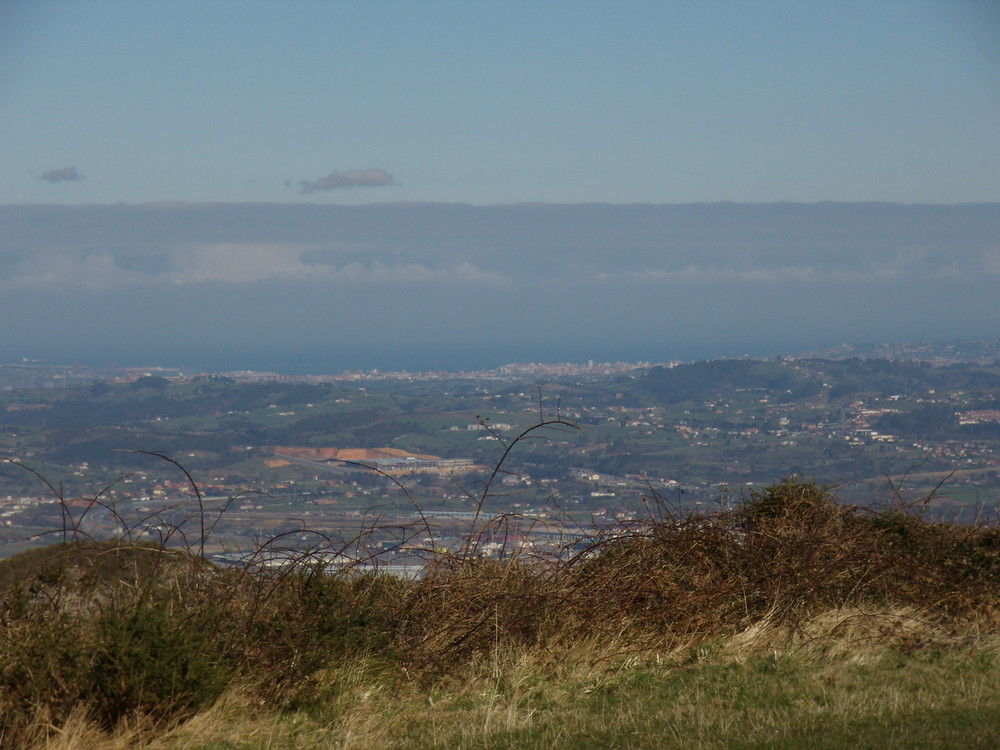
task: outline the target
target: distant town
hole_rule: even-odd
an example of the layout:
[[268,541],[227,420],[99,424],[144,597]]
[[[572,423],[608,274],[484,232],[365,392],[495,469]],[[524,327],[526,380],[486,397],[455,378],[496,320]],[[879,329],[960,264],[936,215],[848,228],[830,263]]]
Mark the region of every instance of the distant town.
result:
[[476,372],[353,371],[327,375],[291,375],[263,372],[192,373],[161,367],[95,369],[24,362],[0,366],[0,551],[5,554],[68,535],[127,536],[178,543],[198,537],[212,553],[228,559],[269,539],[356,552],[394,550],[399,566],[417,565],[418,550],[458,544],[477,528],[483,550],[502,556],[515,547],[554,551],[603,525],[626,524],[654,513],[712,512],[790,474],[801,475],[834,487],[842,501],[861,504],[921,501],[931,513],[971,515],[996,512],[1000,502],[1000,346],[995,341],[860,347],[765,359],[651,363],[515,364]]
[[[495,380],[516,377],[537,377],[548,378],[614,375],[657,366],[672,367],[683,363],[682,359],[666,361],[606,362],[591,360],[584,363],[512,363],[489,369],[469,370],[431,370],[425,371],[360,369],[328,374],[292,374],[264,371],[241,370],[203,372],[178,367],[142,366],[96,368],[87,366],[45,364],[26,358],[20,362],[0,364],[0,388],[67,387],[99,381],[130,380],[147,374],[167,378],[184,378],[211,375],[225,376],[237,382],[258,382],[321,383],[400,380],[405,381],[465,379]],[[1000,361],[1000,341],[958,341],[954,342],[907,342],[892,344],[849,344],[782,355],[789,359],[827,359],[840,360],[852,358],[919,361],[936,366],[959,364],[992,364]],[[747,356],[742,359],[767,359]]]

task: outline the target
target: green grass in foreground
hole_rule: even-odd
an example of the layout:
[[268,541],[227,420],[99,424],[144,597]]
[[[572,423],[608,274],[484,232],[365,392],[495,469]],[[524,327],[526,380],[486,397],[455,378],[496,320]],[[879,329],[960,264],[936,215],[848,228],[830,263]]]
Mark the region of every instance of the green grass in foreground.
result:
[[994,651],[963,650],[905,655],[892,651],[835,659],[773,654],[745,659],[720,656],[685,664],[621,663],[616,666],[495,664],[462,685],[435,685],[424,693],[412,687],[397,692],[361,679],[341,698],[335,712],[248,715],[248,707],[232,694],[211,711],[169,733],[151,746],[159,750],[185,749],[222,750],[278,750],[296,748],[459,748],[473,750],[500,748],[578,749],[631,748],[991,748],[1000,746],[1000,664]]

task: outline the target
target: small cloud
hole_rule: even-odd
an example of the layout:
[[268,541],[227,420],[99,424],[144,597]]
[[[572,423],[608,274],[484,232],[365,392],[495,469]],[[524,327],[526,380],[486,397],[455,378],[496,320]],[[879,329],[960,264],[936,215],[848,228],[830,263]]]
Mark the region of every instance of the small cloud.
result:
[[84,180],[86,176],[79,172],[76,167],[65,167],[60,169],[52,170],[43,173],[39,178],[50,183],[67,182],[72,182]]
[[312,181],[300,180],[300,193],[310,193],[344,188],[363,187],[374,187],[389,186],[397,184],[392,175],[379,167],[341,172],[335,171],[324,177]]

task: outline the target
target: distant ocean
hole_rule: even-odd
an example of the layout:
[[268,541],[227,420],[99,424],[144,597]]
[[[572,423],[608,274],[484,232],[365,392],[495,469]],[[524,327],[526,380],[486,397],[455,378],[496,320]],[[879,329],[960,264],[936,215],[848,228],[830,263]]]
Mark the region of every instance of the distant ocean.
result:
[[16,363],[26,359],[48,365],[83,365],[96,368],[113,367],[151,367],[182,368],[191,372],[222,372],[248,370],[292,374],[325,374],[356,370],[409,371],[413,372],[485,370],[516,362],[554,363],[559,362],[652,362],[685,361],[744,356],[768,356],[783,353],[788,350],[704,344],[675,345],[651,343],[647,346],[598,347],[525,345],[521,347],[474,347],[398,348],[390,351],[359,348],[345,350],[233,351],[220,348],[211,352],[168,348],[131,348],[127,350],[18,352],[0,350],[0,363]]

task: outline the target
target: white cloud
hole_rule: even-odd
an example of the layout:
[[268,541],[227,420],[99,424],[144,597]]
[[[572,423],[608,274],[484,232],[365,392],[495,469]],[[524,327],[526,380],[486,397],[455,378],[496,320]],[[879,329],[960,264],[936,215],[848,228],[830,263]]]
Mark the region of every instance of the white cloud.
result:
[[177,283],[221,282],[226,283],[250,283],[272,278],[303,277],[309,276],[311,267],[301,262],[302,250],[275,245],[216,244],[192,247],[176,254],[175,263],[180,267],[175,271],[166,273],[153,280]]
[[767,284],[784,283],[807,284],[827,283],[862,284],[908,278],[913,279],[953,278],[965,275],[956,266],[950,265],[929,269],[911,269],[899,264],[886,264],[878,267],[856,270],[826,269],[809,266],[786,266],[740,269],[712,266],[689,265],[675,270],[653,268],[635,272],[602,272],[595,274],[594,278],[599,281],[706,283],[728,283]]
[[75,252],[53,253],[40,253],[27,258],[15,267],[8,278],[0,282],[0,287],[14,288],[21,287],[49,287],[108,288],[122,284],[144,283],[146,276],[119,267],[112,252],[102,251],[87,254]]
[[84,252],[74,251],[36,253],[17,264],[0,284],[0,288],[44,287],[49,288],[112,288],[125,285],[194,285],[208,283],[236,285],[273,281],[316,282],[337,285],[506,284],[511,280],[501,275],[483,270],[468,262],[433,267],[419,262],[350,261],[340,264],[325,262],[306,262],[302,259],[309,251],[301,247],[265,244],[224,243],[182,247],[169,253],[160,271],[137,271],[126,268],[116,253],[109,251]]
[[809,266],[743,269],[721,268],[713,266],[689,265],[681,269],[671,270],[655,268],[621,274],[611,273],[598,273],[597,278],[603,280],[703,282],[723,282],[734,281],[752,283],[769,283],[785,281],[806,282],[817,280],[820,276],[813,268]]
[[474,283],[496,285],[510,283],[511,279],[502,275],[486,271],[464,261],[453,267],[430,267],[421,263],[403,263],[391,264],[380,261],[364,262],[354,261],[340,266],[321,264],[310,266],[312,277],[323,278],[336,282],[347,282],[359,284],[430,284],[435,283],[458,284]]

